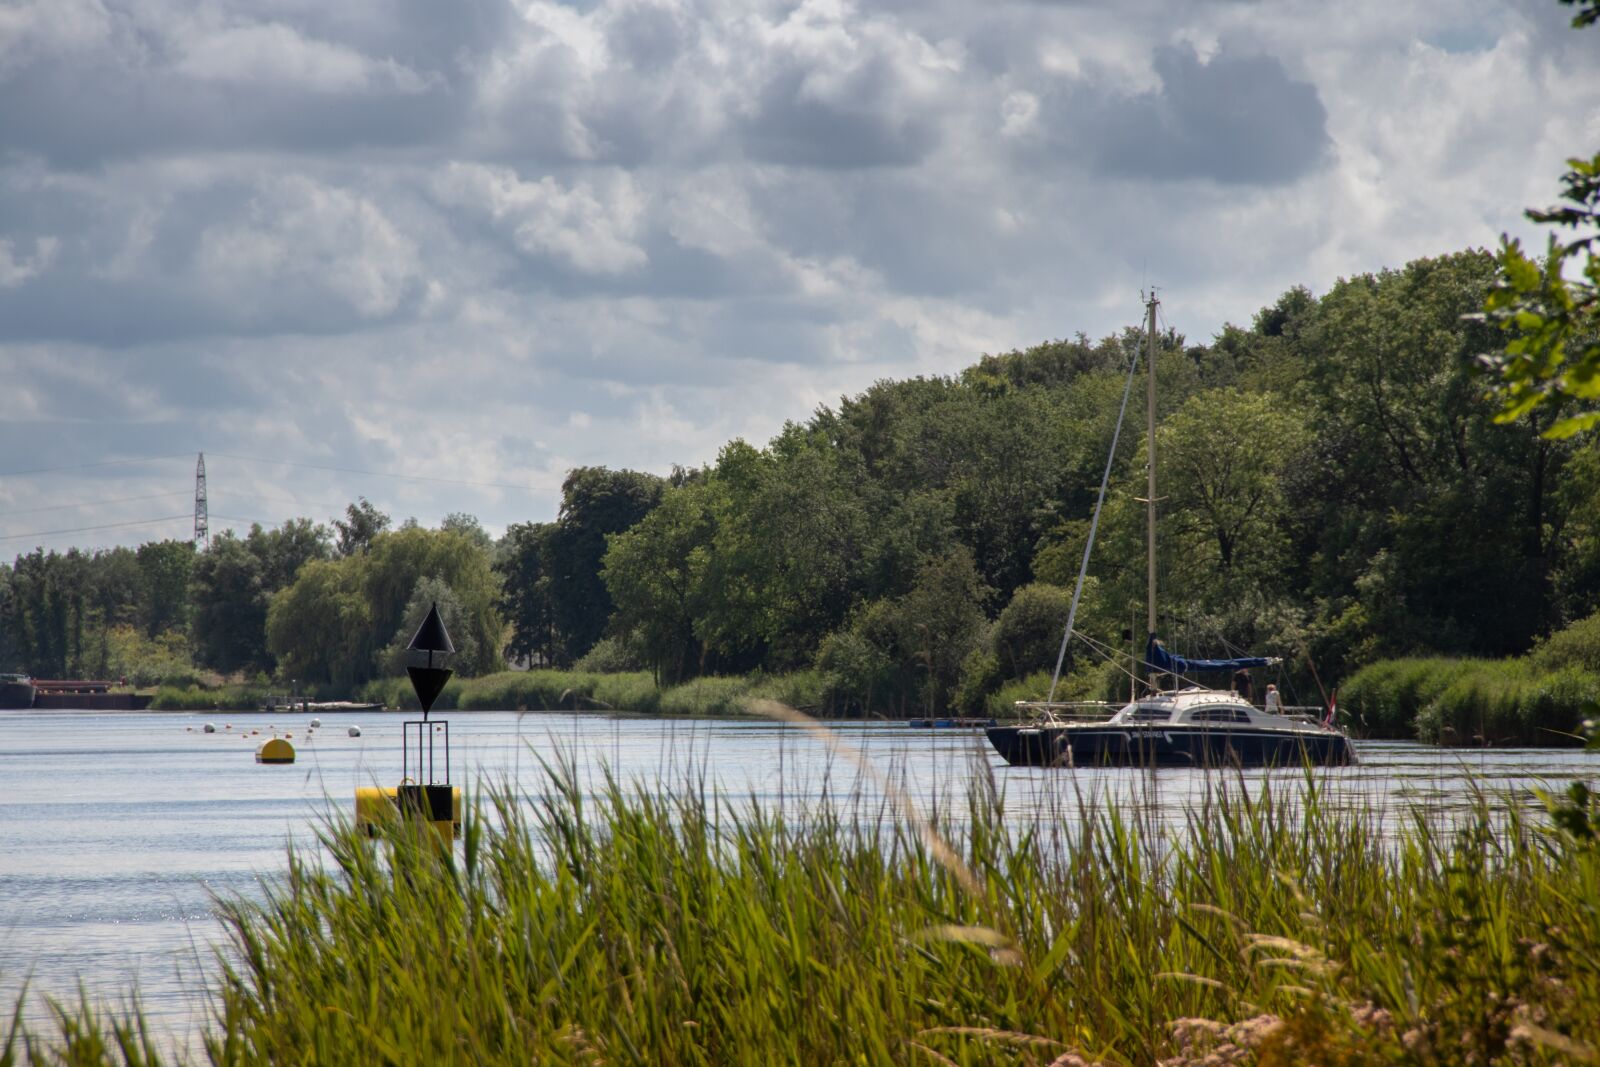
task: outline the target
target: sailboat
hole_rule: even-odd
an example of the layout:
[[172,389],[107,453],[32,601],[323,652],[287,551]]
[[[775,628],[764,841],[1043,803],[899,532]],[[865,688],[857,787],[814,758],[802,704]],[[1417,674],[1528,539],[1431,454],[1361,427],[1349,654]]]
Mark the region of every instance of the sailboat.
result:
[[1279,661],[1269,657],[1197,660],[1167,651],[1157,634],[1156,535],[1156,314],[1159,302],[1152,293],[1147,302],[1147,634],[1145,652],[1145,691],[1120,708],[1100,704],[1098,714],[1082,717],[1083,705],[1055,704],[1055,688],[1070,639],[1111,467],[1108,459],[1048,700],[1025,705],[1035,718],[1022,724],[990,726],[985,733],[995,749],[1010,765],[1057,767],[1116,765],[1207,767],[1323,765],[1343,765],[1356,762],[1349,738],[1335,723],[1332,708],[1321,718],[1259,708],[1235,691],[1213,689],[1187,683],[1191,674],[1269,667]]

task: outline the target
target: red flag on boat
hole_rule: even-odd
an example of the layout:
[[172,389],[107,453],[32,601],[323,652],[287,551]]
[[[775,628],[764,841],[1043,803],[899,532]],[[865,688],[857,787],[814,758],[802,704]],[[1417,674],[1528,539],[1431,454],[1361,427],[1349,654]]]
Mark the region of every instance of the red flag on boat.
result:
[[1322,724],[1328,728],[1334,725],[1337,709],[1337,690],[1336,689],[1330,694],[1327,712]]

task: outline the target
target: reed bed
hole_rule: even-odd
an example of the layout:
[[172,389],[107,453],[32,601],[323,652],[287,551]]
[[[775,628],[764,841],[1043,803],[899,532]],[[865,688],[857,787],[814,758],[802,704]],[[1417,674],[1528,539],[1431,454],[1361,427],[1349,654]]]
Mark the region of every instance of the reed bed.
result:
[[[864,790],[782,813],[753,799],[724,799],[693,773],[664,784],[583,786],[573,765],[554,764],[525,796],[504,783],[476,796],[454,850],[396,824],[374,843],[333,815],[318,849],[290,851],[285,874],[264,883],[261,899],[218,902],[230,944],[221,953],[204,1056],[212,1063],[985,1064],[1579,1063],[1600,1061],[1593,1022],[1600,1017],[1600,816],[1580,789],[1535,820],[1489,797],[1449,822],[1417,813],[1395,832],[1391,814],[1331,802],[1314,774],[1261,789],[1222,779],[1179,828],[1094,800],[1032,821],[1008,819],[993,785],[980,785],[932,828]],[[59,1007],[55,1025],[36,1032],[14,1016],[0,1045],[0,1063],[161,1063],[135,1008],[109,1013],[85,1003]]]
[[183,687],[164,685],[158,688],[152,697],[150,708],[154,710],[171,711],[250,710],[258,708],[273,695],[273,690],[264,685],[231,683],[208,687],[193,684]]
[[1499,660],[1434,658],[1385,660],[1362,669],[1345,682],[1340,691],[1340,704],[1356,717],[1356,728],[1369,737],[1406,739],[1451,746],[1535,745],[1554,746],[1582,744],[1579,729],[1600,698],[1600,675],[1578,665],[1568,653],[1575,641],[1553,641],[1549,651],[1524,658]]
[[[605,711],[692,716],[750,715],[758,701],[777,700],[796,707],[816,707],[821,700],[821,681],[814,671],[772,676],[750,675],[698,678],[674,686],[658,687],[649,672],[606,672],[535,670],[522,672],[502,672],[469,679],[451,679],[434,706],[440,710],[554,710]],[[408,710],[418,707],[408,679],[396,678],[369,682],[361,692],[361,699]]]

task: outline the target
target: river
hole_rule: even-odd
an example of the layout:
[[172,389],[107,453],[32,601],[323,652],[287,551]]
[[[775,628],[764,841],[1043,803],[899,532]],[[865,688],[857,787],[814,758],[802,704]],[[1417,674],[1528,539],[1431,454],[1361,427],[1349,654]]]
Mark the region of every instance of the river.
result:
[[[331,804],[350,811],[357,786],[395,783],[401,775],[401,714],[330,714],[308,739],[306,715],[0,711],[0,1006],[11,1005],[24,978],[36,994],[73,996],[80,981],[94,997],[116,1004],[136,985],[147,1016],[185,1046],[204,1021],[203,987],[221,931],[211,912],[212,895],[256,894],[261,879],[282,870],[288,841],[310,845]],[[797,810],[824,797],[873,799],[859,810],[874,811],[888,779],[925,811],[961,795],[977,775],[993,775],[1012,819],[1058,818],[1085,802],[1130,804],[1172,823],[1217,779],[1204,771],[1055,771],[1005,767],[978,731],[912,730],[899,723],[831,723],[828,735],[862,756],[875,773],[865,779],[854,761],[798,727],[757,720],[681,720],[556,713],[460,712],[448,715],[455,783],[508,780],[528,792],[542,789],[539,758],[569,758],[591,784],[608,768],[623,780],[681,783],[691,767],[724,796]],[[1592,777],[1600,759],[1570,750],[1438,750],[1411,744],[1360,743],[1359,766],[1318,771],[1336,802],[1369,804],[1398,818],[1414,804],[1446,811],[1466,806],[1475,787],[1525,798],[1534,786]],[[298,761],[285,767],[256,764],[254,747],[273,732],[294,734]],[[1304,773],[1247,771],[1246,785]],[[45,1009],[36,995],[27,1014],[38,1020]]]

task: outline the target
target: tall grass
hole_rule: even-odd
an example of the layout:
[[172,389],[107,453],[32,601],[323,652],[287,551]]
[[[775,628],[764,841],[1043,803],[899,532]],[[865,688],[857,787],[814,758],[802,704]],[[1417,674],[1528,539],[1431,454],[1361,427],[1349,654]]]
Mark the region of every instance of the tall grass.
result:
[[1534,657],[1502,660],[1428,658],[1381,661],[1362,669],[1341,686],[1340,702],[1356,719],[1356,725],[1366,736],[1407,739],[1450,745],[1545,745],[1579,744],[1576,735],[1588,704],[1600,697],[1600,676],[1573,665],[1552,666]]
[[[1007,819],[993,789],[980,783],[941,839],[883,813],[866,794],[827,799],[799,815],[720,798],[695,776],[642,788],[611,781],[590,797],[572,766],[554,766],[526,798],[501,785],[471,805],[462,842],[450,853],[396,825],[377,846],[335,821],[319,854],[295,851],[260,903],[225,901],[221,911],[230,936],[206,1047],[212,1063],[948,1064],[1233,1063],[1248,1053],[1257,1063],[1577,1063],[1600,1057],[1592,1027],[1600,1011],[1600,863],[1587,808],[1546,830],[1481,798],[1476,812],[1448,826],[1419,815],[1397,833],[1380,828],[1381,813],[1331,804],[1314,776],[1255,793],[1225,781],[1173,832],[1120,809],[1092,805],[1023,824]],[[88,1032],[110,1033],[67,1011],[55,1035],[26,1035],[33,1059],[104,1063],[115,1054],[76,1055]]]
[[269,687],[234,683],[211,687],[163,685],[153,694],[150,705],[153,710],[200,711],[207,710],[252,710],[260,707],[270,694]]

